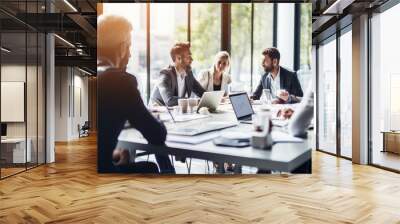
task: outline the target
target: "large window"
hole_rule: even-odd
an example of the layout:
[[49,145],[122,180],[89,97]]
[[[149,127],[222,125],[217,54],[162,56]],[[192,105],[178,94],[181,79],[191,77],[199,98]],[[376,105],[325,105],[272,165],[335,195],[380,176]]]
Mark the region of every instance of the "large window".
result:
[[251,47],[251,4],[247,3],[236,3],[231,5],[231,12],[232,16],[231,21],[231,58],[232,80],[234,84],[231,86],[233,91],[243,91],[250,92],[251,90]]
[[303,90],[307,89],[312,77],[311,66],[311,41],[312,37],[311,33],[312,27],[312,10],[311,3],[305,3],[300,5],[301,18],[300,22],[301,26],[300,45],[300,67],[297,72],[299,80],[303,89]]
[[207,69],[213,65],[214,61],[214,56],[220,51],[221,47],[221,4],[203,3],[197,3],[190,4],[191,10],[191,46],[192,56],[194,60],[192,64],[193,72],[197,75],[201,69]]
[[[311,43],[311,4],[300,5],[302,10],[298,18],[294,18],[296,5],[292,3],[284,4],[260,3],[235,3],[229,4],[211,3],[157,3],[145,4],[141,3],[129,4],[103,3],[103,13],[108,14],[112,13],[124,16],[132,23],[133,27],[132,47],[133,51],[128,66],[128,72],[135,74],[139,82],[139,88],[143,98],[147,100],[158,79],[158,75],[160,70],[172,63],[170,56],[170,50],[174,43],[181,41],[190,41],[193,60],[192,67],[195,76],[202,70],[211,67],[214,61],[214,57],[219,50],[230,50],[231,56],[230,72],[232,79],[231,90],[250,92],[254,90],[264,72],[261,66],[263,49],[273,46],[274,36],[282,57],[281,64],[294,71],[295,41],[299,41],[301,52],[301,61],[307,69],[299,75],[303,88],[308,87],[302,83],[310,81],[309,67]],[[295,39],[295,19],[301,20],[301,34],[299,39]],[[226,36],[222,37],[222,30],[226,31]],[[226,13],[226,8],[230,8],[230,13]],[[274,22],[275,12],[278,16]],[[150,49],[146,48],[150,44]],[[222,14],[226,15],[223,19]]]
[[350,30],[345,33],[341,35],[340,40],[340,131],[341,155],[350,158],[352,157],[352,93],[352,38],[351,25]]
[[[103,8],[103,14],[114,14],[119,15],[124,17],[130,21],[133,28],[132,35],[131,57],[129,60],[127,67],[127,72],[132,74],[136,76],[138,83],[138,87],[141,93],[143,98],[146,99],[147,72],[146,71],[146,22],[146,4],[142,3],[133,4],[125,3],[120,3],[116,4],[105,4]],[[157,64],[157,61],[153,62]]]
[[261,75],[265,73],[263,67],[261,66],[263,57],[262,53],[263,49],[273,46],[273,32],[270,31],[273,30],[273,4],[255,3],[254,6],[254,29],[253,42],[254,40],[253,49],[253,90],[254,91],[258,84],[261,77]]
[[176,42],[188,42],[188,4],[160,3],[155,4],[150,4],[150,76],[150,90],[152,90],[156,84],[159,77],[158,75],[160,70],[173,63],[170,54],[170,50]]
[[396,151],[396,148],[399,148],[399,144],[394,142],[399,142],[400,136],[391,135],[389,138],[385,147],[382,132],[394,130],[400,130],[400,101],[398,97],[400,94],[400,70],[398,58],[398,53],[400,50],[400,46],[398,42],[400,38],[400,34],[395,27],[398,27],[398,21],[400,21],[400,5],[397,5],[380,14],[374,15],[371,20],[372,24],[372,47],[371,51],[372,63],[371,85],[372,91],[371,107],[372,111],[371,116],[372,124],[371,128],[372,140],[372,163],[393,169],[400,170],[400,159],[398,154],[392,153],[389,151]]
[[277,15],[278,19],[277,24],[278,29],[277,30],[277,47],[281,53],[281,57],[280,64],[284,67],[288,68],[293,71],[294,65],[294,22],[295,4],[278,4],[278,8]]
[[332,40],[319,46],[318,53],[318,68],[319,66],[318,75],[318,112],[318,149],[325,151],[332,153],[336,153],[336,96],[337,98],[336,85],[336,39],[332,38]]
[[[352,66],[352,39],[351,24],[340,31],[340,36],[333,35],[319,45],[316,60],[318,60],[318,69],[317,73],[318,87],[318,115],[318,127],[317,131],[318,135],[317,144],[318,149],[327,152],[348,158],[352,158]],[[339,88],[340,92],[336,92]]]

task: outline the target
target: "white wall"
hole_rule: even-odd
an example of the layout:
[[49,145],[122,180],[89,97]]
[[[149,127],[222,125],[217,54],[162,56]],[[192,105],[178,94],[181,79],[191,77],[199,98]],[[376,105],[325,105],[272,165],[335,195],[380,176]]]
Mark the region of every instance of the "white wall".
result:
[[68,123],[69,113],[69,95],[68,97],[70,80],[69,73],[69,67],[56,67],[55,70],[55,141],[68,141],[68,137],[69,127]]
[[82,75],[85,75],[75,68],[69,67],[56,67],[56,75],[55,108],[55,115],[56,123],[55,127],[56,131],[55,136],[55,141],[68,141],[78,138],[78,124],[83,125],[88,119],[88,78]]

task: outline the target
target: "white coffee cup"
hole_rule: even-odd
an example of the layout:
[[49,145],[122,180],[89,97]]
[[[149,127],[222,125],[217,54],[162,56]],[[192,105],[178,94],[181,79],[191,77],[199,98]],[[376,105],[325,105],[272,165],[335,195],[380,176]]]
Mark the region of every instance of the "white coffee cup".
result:
[[188,99],[189,109],[192,114],[195,110],[194,109],[198,104],[198,99],[196,98],[190,98]]
[[180,108],[181,113],[186,113],[188,112],[189,100],[187,99],[181,98],[183,99],[178,99],[178,105]]
[[256,131],[268,132],[269,128],[270,112],[265,111],[261,111],[257,113],[252,115],[253,126]]

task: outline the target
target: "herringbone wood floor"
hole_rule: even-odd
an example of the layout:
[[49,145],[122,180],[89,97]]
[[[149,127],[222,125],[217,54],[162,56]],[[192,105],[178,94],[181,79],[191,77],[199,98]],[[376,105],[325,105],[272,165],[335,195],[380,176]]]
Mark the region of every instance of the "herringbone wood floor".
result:
[[183,177],[169,176],[148,176],[117,174],[96,174],[96,141],[94,136],[66,144],[56,144],[56,163],[40,167],[7,179],[0,181],[0,223],[178,223],[388,223],[400,223],[400,175],[368,166],[351,165],[351,162],[318,152],[313,152],[313,175],[221,176],[187,176]]

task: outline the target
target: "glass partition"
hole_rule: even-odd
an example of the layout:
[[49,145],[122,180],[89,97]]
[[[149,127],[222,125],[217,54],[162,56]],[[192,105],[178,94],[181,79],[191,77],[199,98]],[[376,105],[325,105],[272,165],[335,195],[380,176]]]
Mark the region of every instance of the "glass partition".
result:
[[341,143],[340,150],[342,156],[350,158],[352,157],[352,93],[352,37],[351,26],[350,30],[340,36],[340,145]]
[[324,151],[336,154],[336,135],[337,131],[336,126],[336,99],[337,95],[336,88],[336,40],[334,36],[330,41],[319,46],[318,51],[318,69],[318,103],[318,134],[317,132],[318,138],[318,149]]
[[[37,165],[45,163],[45,68],[45,35],[29,25],[1,12],[0,18],[9,21],[8,23],[0,23],[0,39],[1,55],[0,59],[1,103],[0,107],[1,113],[0,174],[0,178],[4,178],[37,166]],[[9,1],[0,3],[0,7],[6,7],[14,10],[21,18],[27,13],[43,13],[42,1],[28,2],[24,1],[16,2]]]
[[26,49],[27,36],[25,31],[19,32],[2,32],[1,37],[1,79],[1,117],[2,129],[1,152],[1,175],[4,177],[26,170],[26,162],[31,162],[31,142],[27,137],[26,100],[27,82],[27,67],[26,63],[27,57],[27,47]]
[[38,65],[37,67],[38,59],[38,47],[37,49],[38,41],[38,37],[37,33],[33,32],[27,32],[27,62],[26,69],[27,73],[26,80],[26,87],[27,95],[26,102],[27,124],[27,148],[29,158],[28,157],[27,166],[28,168],[33,167],[37,165],[38,153],[37,154],[38,144],[38,140],[37,136],[38,128],[38,90],[37,86],[38,82]]
[[397,27],[400,20],[400,3],[382,13],[374,15],[371,19],[372,42],[371,55],[372,60],[371,87],[371,122],[372,120],[371,131],[372,151],[371,160],[372,164],[399,171],[400,169],[400,105],[398,97],[400,94],[400,71],[398,57],[398,53],[400,49],[398,42],[400,38],[400,33],[393,27]]

